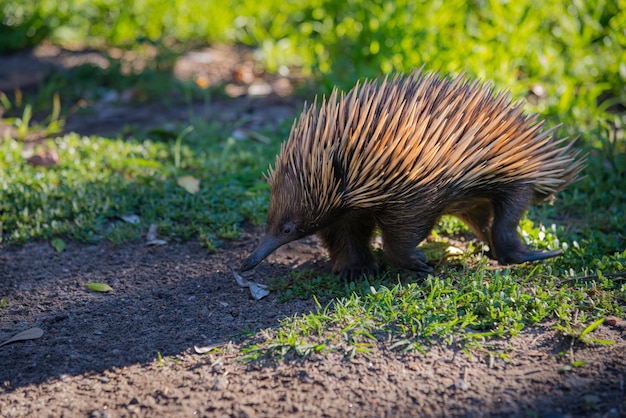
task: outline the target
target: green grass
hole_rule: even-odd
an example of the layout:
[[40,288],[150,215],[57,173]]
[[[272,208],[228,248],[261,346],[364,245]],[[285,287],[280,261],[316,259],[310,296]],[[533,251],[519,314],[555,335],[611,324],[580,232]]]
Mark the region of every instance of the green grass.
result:
[[[592,329],[585,330],[585,324],[609,314],[623,315],[626,292],[626,279],[621,281],[603,277],[566,286],[559,285],[550,266],[533,266],[492,271],[472,268],[454,270],[446,268],[436,277],[430,276],[423,281],[403,283],[399,276],[395,285],[388,277],[386,285],[368,286],[364,282],[346,292],[338,291],[335,298],[315,312],[287,319],[278,328],[266,330],[242,350],[251,359],[267,354],[281,357],[306,356],[319,352],[338,351],[348,356],[368,351],[379,341],[387,341],[391,349],[401,350],[422,349],[433,343],[460,344],[483,342],[488,338],[515,336],[525,327],[556,319],[558,328],[584,340]],[[626,252],[614,255],[613,260],[624,267]]]
[[[563,123],[560,135],[581,136],[577,145],[589,153],[586,177],[559,195],[555,205],[532,208],[519,229],[525,241],[534,248],[565,248],[564,256],[540,263],[498,269],[488,268],[480,245],[471,241],[462,254],[445,258],[432,252],[437,274],[422,280],[404,272],[391,270],[371,279],[347,284],[331,274],[296,270],[287,277],[267,278],[282,300],[316,298],[318,310],[286,319],[278,327],[251,334],[244,349],[247,358],[303,356],[337,350],[351,357],[381,342],[395,350],[424,349],[431,344],[460,344],[470,348],[490,338],[515,336],[524,328],[549,322],[565,336],[589,345],[611,343],[594,337],[594,331],[607,315],[625,316],[626,301],[626,114],[626,6],[623,1],[540,1],[404,2],[309,0],[261,3],[244,0],[216,6],[217,2],[146,0],[125,8],[119,0],[75,2],[71,11],[59,0],[11,2],[0,0],[0,51],[14,51],[46,40],[64,46],[98,48],[110,61],[108,69],[87,65],[51,76],[35,91],[8,91],[0,94],[3,123],[14,126],[16,134],[0,141],[0,235],[3,247],[35,240],[126,243],[144,236],[150,224],[157,224],[160,238],[168,240],[198,240],[209,252],[218,251],[223,240],[237,239],[244,222],[263,223],[270,193],[261,175],[288,134],[289,124],[262,133],[272,139],[270,145],[228,138],[234,127],[192,118],[188,124],[147,131],[120,127],[119,136],[86,138],[73,133],[57,137],[67,113],[93,111],[89,106],[111,91],[136,90],[141,102],[167,97],[170,105],[211,99],[220,89],[205,91],[171,76],[176,57],[191,46],[211,42],[241,42],[257,49],[268,72],[294,65],[313,78],[316,91],[327,92],[332,84],[348,88],[359,78],[419,67],[492,79],[497,87],[510,89],[515,97],[528,99],[528,110],[541,113],[550,124]],[[57,150],[60,163],[50,168],[28,165],[25,156],[31,134],[49,137],[39,147]],[[432,234],[439,243],[469,232],[458,220],[445,217]],[[156,52],[143,71],[130,71],[110,48],[128,50],[145,58]],[[191,195],[176,183],[185,174],[200,180],[200,191]],[[140,223],[126,223],[121,216],[137,214]]]
[[[128,138],[81,137],[74,133],[48,140],[44,147],[58,150],[59,164],[50,168],[29,165],[23,155],[25,143],[14,140],[3,141],[0,146],[0,223],[5,244],[20,244],[33,239],[50,239],[57,236],[85,242],[96,242],[104,239],[117,244],[138,238],[153,223],[157,225],[160,235],[172,240],[186,240],[212,235],[216,238],[238,239],[240,222],[247,220],[257,224],[262,222],[268,198],[266,185],[260,174],[277,149],[252,141],[236,141],[223,134],[226,130],[223,126],[211,125],[198,121],[195,130],[184,137],[177,147],[177,141]],[[177,178],[185,174],[200,179],[200,191],[192,195],[177,184]],[[124,222],[121,217],[130,214],[138,215],[141,221],[136,224]]]
[[[515,336],[525,328],[548,321],[554,322],[554,328],[585,344],[612,344],[612,341],[594,338],[592,332],[609,315],[623,317],[626,313],[626,250],[597,258],[587,255],[575,241],[563,256],[549,262],[495,269],[486,268],[486,257],[477,252],[463,254],[457,259],[439,263],[435,275],[422,280],[408,274],[391,271],[370,280],[346,283],[332,275],[321,275],[315,272],[293,272],[289,278],[277,278],[271,284],[285,300],[314,297],[318,305],[317,311],[284,320],[279,327],[265,330],[253,337],[243,350],[248,360],[266,356],[284,358],[308,356],[316,353],[339,352],[350,358],[360,352],[368,353],[376,342],[385,342],[394,350],[422,350],[434,343],[478,347],[490,338]],[[526,236],[537,247],[558,242],[554,232],[541,228],[533,228],[528,220],[522,226]]]

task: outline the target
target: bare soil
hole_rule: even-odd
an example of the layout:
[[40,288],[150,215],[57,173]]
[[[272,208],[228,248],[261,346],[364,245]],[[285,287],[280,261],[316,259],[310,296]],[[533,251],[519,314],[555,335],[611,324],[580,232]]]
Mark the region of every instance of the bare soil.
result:
[[[549,324],[529,329],[513,339],[491,341],[491,352],[467,352],[458,346],[432,346],[425,352],[398,353],[381,341],[370,354],[348,359],[340,352],[300,360],[243,364],[238,353],[246,343],[245,332],[277,326],[283,318],[317,309],[312,298],[281,303],[274,293],[257,302],[235,283],[230,269],[239,265],[258,237],[259,230],[248,230],[241,241],[227,243],[211,256],[196,242],[149,247],[141,241],[116,248],[105,243],[94,246],[72,243],[60,254],[47,243],[33,243],[0,251],[0,299],[6,299],[6,307],[0,308],[0,343],[23,330],[38,326],[44,331],[42,338],[0,346],[0,417],[63,416],[113,417],[140,416],[275,417],[415,417],[626,417],[626,331],[622,318],[599,327],[594,336],[615,341],[613,346],[584,346],[554,331]],[[323,271],[329,268],[326,255],[315,238],[311,238],[285,246],[256,269],[259,277],[280,276],[302,265]],[[298,107],[291,101],[272,94],[256,101],[247,96],[222,103],[220,109],[236,118],[242,111],[282,118],[296,113]],[[136,123],[153,123],[154,112],[134,107],[115,114],[116,125],[145,111],[146,119]],[[110,127],[110,121],[67,121],[75,131]],[[91,292],[85,286],[88,282],[104,282],[114,287],[111,293]],[[194,347],[220,346],[220,353],[197,354]],[[182,117],[174,110],[164,110],[159,119]],[[60,62],[52,60],[51,70],[59,70]],[[508,358],[493,357],[500,349]],[[583,365],[568,369],[574,359]]]

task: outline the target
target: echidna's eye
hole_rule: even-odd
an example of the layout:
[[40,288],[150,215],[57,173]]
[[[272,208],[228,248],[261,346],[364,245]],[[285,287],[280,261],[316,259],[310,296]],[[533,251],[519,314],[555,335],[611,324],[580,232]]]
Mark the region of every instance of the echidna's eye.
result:
[[295,225],[291,222],[286,222],[282,227],[282,233],[288,235],[294,232],[295,228]]

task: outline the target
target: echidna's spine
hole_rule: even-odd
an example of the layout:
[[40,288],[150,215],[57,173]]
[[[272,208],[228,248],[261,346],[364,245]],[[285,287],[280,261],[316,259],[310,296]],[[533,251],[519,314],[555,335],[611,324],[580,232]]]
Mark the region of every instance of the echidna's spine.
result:
[[[273,173],[288,165],[310,175],[301,183],[312,210],[342,204],[360,208],[376,206],[392,196],[399,197],[408,196],[421,186],[447,187],[457,190],[489,187],[495,184],[524,182],[532,185],[536,193],[549,195],[562,189],[573,181],[582,168],[582,163],[575,163],[577,154],[552,138],[556,128],[542,131],[543,123],[537,121],[537,116],[524,116],[522,104],[513,102],[508,93],[495,93],[490,85],[470,82],[462,75],[450,80],[435,75],[418,73],[379,81],[367,81],[355,87],[344,96],[335,90],[327,100],[323,99],[319,110],[315,105],[307,107],[293,128],[288,141],[277,160]],[[344,188],[339,191],[337,182],[327,180],[340,177]]]

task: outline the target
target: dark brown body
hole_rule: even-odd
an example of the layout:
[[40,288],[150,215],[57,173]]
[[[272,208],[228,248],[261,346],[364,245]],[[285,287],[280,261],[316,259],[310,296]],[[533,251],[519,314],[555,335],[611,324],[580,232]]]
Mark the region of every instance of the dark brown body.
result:
[[[405,202],[374,210],[348,211],[331,220],[328,227],[322,229],[318,232],[329,252],[330,257],[333,262],[333,271],[349,278],[364,274],[377,273],[378,267],[370,246],[374,231],[377,225],[382,233],[384,255],[387,262],[395,266],[425,273],[431,271],[424,256],[417,247],[429,234],[442,215],[447,214],[456,216],[469,226],[477,237],[490,246],[490,257],[497,259],[500,264],[514,264],[542,259],[558,255],[561,251],[542,252],[529,250],[520,240],[516,228],[532,200],[532,190],[526,185],[510,185],[504,190],[477,191],[471,196],[462,196],[455,199],[448,199],[444,196],[422,196]],[[444,203],[439,210],[431,210],[436,207],[435,201],[439,204]],[[425,206],[430,200],[431,206]]]
[[417,248],[444,213],[457,216],[471,228],[477,237],[489,245],[492,257],[506,265],[556,256],[561,251],[541,252],[529,250],[520,240],[515,228],[531,202],[544,200],[574,181],[583,166],[575,161],[576,153],[552,138],[552,131],[543,131],[535,116],[525,117],[520,105],[478,83],[470,83],[461,77],[451,80],[418,73],[410,76],[400,76],[391,81],[364,83],[338,99],[336,91],[317,111],[315,106],[305,109],[278,157],[275,168],[269,174],[271,197],[265,237],[243,265],[244,270],[252,268],[282,244],[315,233],[320,236],[329,252],[334,271],[346,277],[375,273],[379,268],[369,245],[377,226],[382,233],[384,257],[392,265],[422,272],[430,270],[423,255]]

